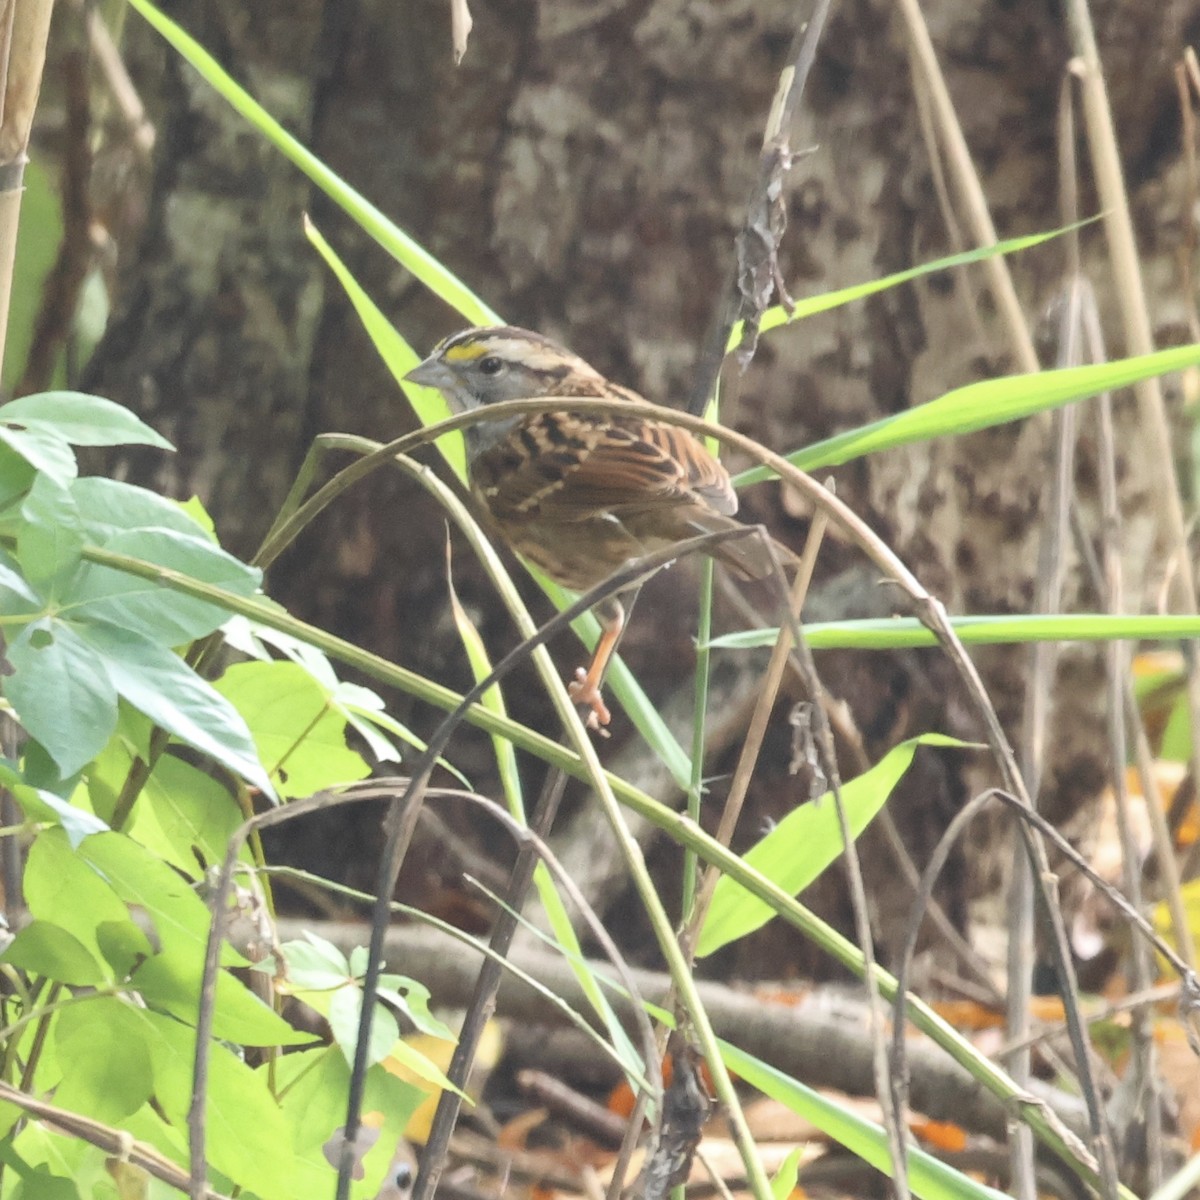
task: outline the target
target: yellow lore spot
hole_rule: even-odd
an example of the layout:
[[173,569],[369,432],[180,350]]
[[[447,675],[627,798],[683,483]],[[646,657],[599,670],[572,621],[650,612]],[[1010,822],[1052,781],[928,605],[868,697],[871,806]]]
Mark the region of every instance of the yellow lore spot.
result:
[[473,361],[483,356],[487,351],[487,345],[477,341],[462,343],[449,347],[444,353],[445,360],[452,363]]

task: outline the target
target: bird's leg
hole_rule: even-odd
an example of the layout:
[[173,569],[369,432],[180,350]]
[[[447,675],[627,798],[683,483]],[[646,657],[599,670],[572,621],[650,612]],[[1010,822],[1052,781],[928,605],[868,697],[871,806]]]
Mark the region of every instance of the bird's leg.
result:
[[575,703],[590,707],[586,723],[589,729],[598,730],[610,724],[611,714],[601,695],[601,685],[610,660],[618,645],[626,624],[626,612],[620,601],[614,597],[604,601],[594,609],[601,624],[601,634],[588,669],[577,668],[574,679],[568,684],[568,692]]

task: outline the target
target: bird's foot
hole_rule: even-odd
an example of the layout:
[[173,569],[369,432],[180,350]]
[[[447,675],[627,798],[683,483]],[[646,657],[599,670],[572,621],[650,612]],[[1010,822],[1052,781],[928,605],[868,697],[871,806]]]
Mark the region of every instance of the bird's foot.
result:
[[576,704],[589,706],[590,710],[586,720],[586,727],[608,737],[606,729],[611,720],[611,714],[604,702],[597,681],[581,666],[575,673],[575,677],[567,686],[568,693]]

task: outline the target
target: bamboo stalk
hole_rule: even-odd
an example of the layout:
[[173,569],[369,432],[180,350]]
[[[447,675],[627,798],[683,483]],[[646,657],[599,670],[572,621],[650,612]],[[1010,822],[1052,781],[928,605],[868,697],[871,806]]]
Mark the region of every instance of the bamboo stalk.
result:
[[3,112],[0,118],[0,364],[3,359],[11,294],[19,218],[28,145],[43,74],[53,0],[4,0],[0,10],[0,51],[3,55]]

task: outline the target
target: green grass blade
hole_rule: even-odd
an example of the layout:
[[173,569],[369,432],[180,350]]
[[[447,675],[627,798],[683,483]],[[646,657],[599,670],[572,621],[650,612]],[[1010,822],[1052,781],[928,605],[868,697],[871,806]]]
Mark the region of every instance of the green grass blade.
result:
[[498,324],[501,319],[466,285],[300,143],[243,88],[230,77],[218,62],[194,39],[148,0],[129,0],[132,6],[232,107],[421,282],[473,324]]
[[[404,382],[404,375],[418,364],[419,357],[377,306],[312,222],[306,218],[305,231],[310,241],[342,286],[379,354],[406,396],[421,424],[427,426],[451,416],[449,407],[439,391]],[[460,480],[465,482],[467,476],[465,443],[461,432],[453,431],[435,443]]]
[[[890,1175],[891,1165],[886,1134],[881,1127],[847,1110],[832,1100],[751,1055],[723,1042],[722,1053],[728,1067],[749,1084],[811,1122],[840,1144],[881,1172]],[[1007,1200],[1003,1193],[976,1182],[947,1164],[915,1147],[909,1150],[907,1164],[910,1188],[922,1200]]]
[[[1200,637],[1200,615],[1031,614],[995,616],[990,615],[950,617],[950,623],[963,643],[978,645],[1019,644],[1041,642],[1136,640],[1141,641],[1166,641]],[[851,649],[884,650],[932,647],[938,644],[933,634],[915,618],[880,618],[817,623],[805,626],[806,638],[813,649]],[[711,648],[750,649],[773,646],[778,634],[778,629],[754,629],[717,636],[710,644]]]
[[[1155,353],[1099,364],[986,380],[964,386],[927,403],[824,440],[788,455],[788,461],[807,472],[840,465],[871,453],[946,436],[969,433],[1000,425],[1146,379],[1200,364],[1200,345],[1191,344]],[[774,477],[774,472],[760,466],[741,473],[733,481],[739,487]]]
[[[760,332],[764,333],[810,316],[836,308],[884,291],[929,274],[1010,254],[1032,248],[1089,224],[1098,218],[1092,218],[1056,230],[1010,239],[945,257],[874,280],[796,301],[790,314],[783,306],[774,306],[765,312],[760,322]],[[728,350],[734,350],[742,339],[743,323],[739,322],[733,327]]]

